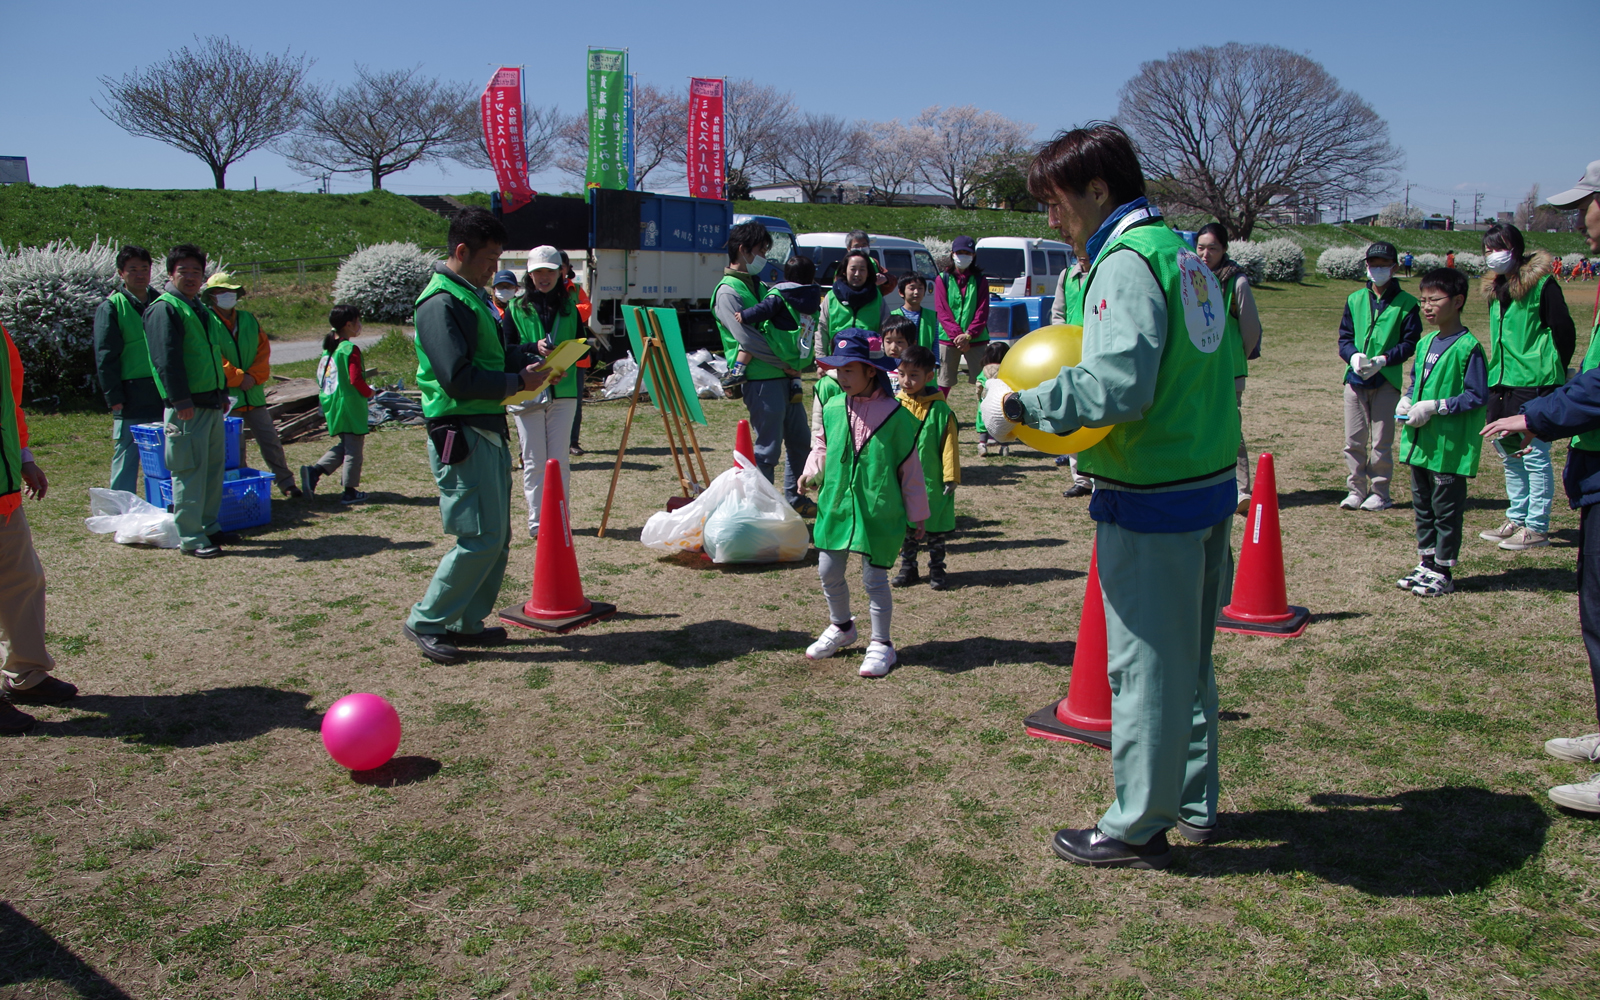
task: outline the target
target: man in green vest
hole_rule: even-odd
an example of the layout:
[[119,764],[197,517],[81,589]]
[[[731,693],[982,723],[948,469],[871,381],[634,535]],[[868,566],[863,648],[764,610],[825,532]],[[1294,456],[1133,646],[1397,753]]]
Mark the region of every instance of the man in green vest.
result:
[[234,542],[237,536],[222,531],[218,522],[225,468],[224,412],[229,398],[222,363],[220,340],[226,334],[200,295],[205,278],[206,254],[194,244],[181,244],[170,249],[166,259],[168,279],[165,291],[144,310],[143,317],[157,388],[163,400],[166,437],[164,458],[173,479],[172,495],[182,554],[208,559],[222,555],[221,544]]
[[96,367],[101,390],[113,415],[113,453],[109,488],[143,495],[138,454],[131,430],[135,424],[155,422],[162,418],[162,401],[155,385],[142,316],[146,307],[159,293],[149,286],[153,261],[147,248],[126,244],[117,253],[116,265],[121,284],[95,312],[93,331]]
[[[1051,309],[1051,324],[1082,326],[1083,308],[1083,283],[1089,268],[1089,260],[1083,256],[1075,256],[1071,267],[1061,273]],[[1093,490],[1093,481],[1079,471],[1077,453],[1056,456],[1055,462],[1057,466],[1068,465],[1074,484],[1063,492],[1064,497],[1074,499],[1090,495]]]
[[270,376],[270,344],[255,315],[238,307],[238,300],[245,294],[242,286],[228,272],[219,272],[208,278],[204,287],[207,300],[223,329],[219,340],[226,383],[233,400],[230,415],[238,416],[258,444],[264,462],[274,475],[279,490],[288,499],[303,495],[286,463],[284,451],[266,403],[265,384]]
[[1423,329],[1416,297],[1403,290],[1393,274],[1399,251],[1392,244],[1380,241],[1369,245],[1366,254],[1368,283],[1348,296],[1339,332],[1339,355],[1350,366],[1344,377],[1344,413],[1348,496],[1339,503],[1340,509],[1376,511],[1392,508],[1390,492],[1397,407],[1404,361],[1414,354]]
[[402,630],[428,660],[446,665],[463,662],[461,647],[497,646],[508,640],[505,628],[484,626],[483,620],[494,609],[509,555],[511,467],[504,399],[521,391],[540,389],[550,374],[529,363],[525,344],[507,351],[485,289],[494,274],[506,237],[504,226],[486,210],[471,207],[452,218],[447,235],[447,259],[439,264],[418,299],[414,318],[418,364],[417,381],[427,425],[429,461],[441,495],[440,508],[444,532],[457,537],[454,547],[443,557],[422,599],[413,606]]
[[1217,615],[1231,578],[1230,531],[1237,500],[1234,473],[1240,430],[1221,289],[1213,275],[1145,198],[1145,178],[1129,137],[1114,124],[1096,123],[1060,134],[1042,149],[1029,169],[1029,192],[1049,206],[1051,223],[1092,262],[1085,281],[1082,362],[1035,388],[1015,393],[1003,384],[985,395],[985,419],[991,434],[1004,441],[1023,423],[1057,435],[1088,426],[1110,426],[1107,437],[1080,455],[1080,468],[1096,482],[1089,513],[1097,523],[1096,548],[1107,626],[1115,802],[1094,828],[1058,830],[1051,846],[1066,861],[1101,867],[1164,868],[1173,857],[1165,833],[1175,825],[1188,840],[1203,843],[1214,835],[1217,819],[1217,697],[1211,653]]

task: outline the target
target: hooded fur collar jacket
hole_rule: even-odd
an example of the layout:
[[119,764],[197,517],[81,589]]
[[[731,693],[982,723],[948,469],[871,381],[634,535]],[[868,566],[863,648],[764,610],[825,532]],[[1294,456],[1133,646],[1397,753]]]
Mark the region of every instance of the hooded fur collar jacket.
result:
[[[1480,290],[1486,303],[1492,303],[1504,293],[1510,300],[1521,301],[1531,293],[1541,278],[1553,273],[1555,258],[1547,251],[1535,250],[1521,266],[1504,276],[1504,282],[1500,281],[1501,276],[1488,271],[1481,277]],[[1503,306],[1507,299],[1501,299]]]

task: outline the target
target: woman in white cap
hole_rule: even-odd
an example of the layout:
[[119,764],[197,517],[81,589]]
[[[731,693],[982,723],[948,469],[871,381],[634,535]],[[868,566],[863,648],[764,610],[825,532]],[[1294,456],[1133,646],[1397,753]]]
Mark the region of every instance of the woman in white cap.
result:
[[[507,408],[515,420],[521,444],[523,487],[527,505],[530,536],[537,538],[547,458],[560,460],[564,490],[570,481],[569,444],[579,391],[578,374],[575,368],[531,402]],[[548,244],[529,251],[521,293],[509,303],[502,321],[502,332],[507,344],[533,344],[545,355],[559,343],[578,336],[578,310],[562,278],[561,252]]]

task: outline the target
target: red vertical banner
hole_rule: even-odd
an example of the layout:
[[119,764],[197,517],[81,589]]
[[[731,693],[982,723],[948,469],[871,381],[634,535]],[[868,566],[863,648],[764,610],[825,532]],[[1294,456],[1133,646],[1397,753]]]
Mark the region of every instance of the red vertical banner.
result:
[[723,199],[725,194],[724,117],[724,79],[691,78],[689,92],[687,154],[687,177],[689,193],[693,197]]
[[524,138],[521,69],[517,67],[501,67],[491,78],[480,100],[483,133],[489,158],[496,175],[504,211],[511,212],[530,202],[535,194],[529,184],[527,154]]

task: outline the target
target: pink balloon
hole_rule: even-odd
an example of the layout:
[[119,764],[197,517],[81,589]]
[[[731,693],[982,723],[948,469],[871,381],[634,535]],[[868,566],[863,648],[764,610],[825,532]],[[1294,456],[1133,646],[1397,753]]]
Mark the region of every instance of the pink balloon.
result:
[[368,693],[352,693],[334,702],[325,714],[321,727],[321,735],[326,750],[337,763],[353,771],[369,770],[387,763],[395,754],[401,738],[401,723],[395,708],[383,697]]

